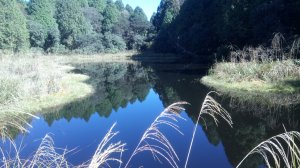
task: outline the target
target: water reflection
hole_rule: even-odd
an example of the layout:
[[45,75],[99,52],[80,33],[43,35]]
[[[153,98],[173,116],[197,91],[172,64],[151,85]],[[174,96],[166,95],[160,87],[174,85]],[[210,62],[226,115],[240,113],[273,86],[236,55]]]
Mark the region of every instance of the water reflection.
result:
[[[90,84],[95,88],[95,93],[91,96],[63,106],[47,110],[50,112],[43,115],[44,120],[51,126],[54,122],[63,119],[70,121],[75,118],[84,119],[87,123],[95,113],[102,117],[106,118],[110,117],[112,112],[117,112],[121,108],[126,108],[128,105],[138,101],[143,103],[152,88],[157,94],[164,107],[178,101],[186,101],[192,104],[187,107],[186,114],[194,124],[197,118],[203,101],[206,95],[211,89],[199,83],[202,74],[206,72],[194,65],[189,70],[189,65],[185,68],[178,64],[170,64],[166,66],[154,64],[128,63],[87,63],[85,64],[75,64],[76,71],[90,76],[90,80],[86,82]],[[234,124],[233,129],[221,122],[218,128],[209,117],[204,124],[204,122],[199,123],[209,143],[216,147],[223,145],[228,161],[234,166],[256,145],[274,135],[284,132],[283,125],[289,130],[299,130],[299,122],[300,118],[299,109],[299,95],[289,95],[285,96],[279,95],[258,95],[250,97],[249,95],[225,94],[217,99],[222,105],[231,114]],[[262,163],[262,159],[254,156],[253,158],[247,160],[247,167],[259,167]],[[196,153],[206,147],[202,146],[200,149],[194,149]],[[12,129],[12,134],[17,135],[16,131]],[[210,165],[204,165],[205,168]],[[181,67],[179,71],[177,67]],[[185,153],[186,151],[178,151]]]
[[[203,126],[203,130],[211,144],[216,145],[222,143],[228,159],[233,166],[237,165],[241,160],[250,150],[261,142],[273,136],[284,132],[284,126],[288,131],[295,130],[299,130],[300,112],[300,94],[288,94],[284,95],[274,94],[267,94],[263,95],[255,94],[246,94],[237,93],[233,94],[223,94],[218,100],[222,105],[232,116],[234,124],[234,128],[227,127],[223,122],[218,128],[211,119],[207,119],[205,123],[199,123]],[[187,111],[189,117],[195,122],[199,112],[201,104],[206,94],[212,90],[198,83],[199,76],[185,75],[179,72],[172,74],[166,73],[160,69],[155,72],[158,77],[154,87],[160,96],[165,105],[175,101],[182,100],[189,101],[192,105]],[[247,160],[245,165],[248,167],[259,167],[263,162],[262,158],[255,156]]]
[[92,85],[96,92],[90,97],[86,99],[76,101],[55,110],[57,112],[50,112],[44,115],[44,117],[48,124],[50,125],[56,120],[63,118],[69,121],[73,118],[81,118],[85,120],[85,121],[89,121],[90,117],[96,112],[102,117],[108,118],[112,111],[118,111],[119,107],[124,108],[130,103],[137,101],[137,100],[141,102],[144,101],[150,90],[154,85],[153,80],[149,72],[151,70],[143,68],[140,64],[118,63],[110,63],[94,64],[89,63],[85,64],[79,64],[75,65],[77,71],[90,76],[90,80],[86,82]]

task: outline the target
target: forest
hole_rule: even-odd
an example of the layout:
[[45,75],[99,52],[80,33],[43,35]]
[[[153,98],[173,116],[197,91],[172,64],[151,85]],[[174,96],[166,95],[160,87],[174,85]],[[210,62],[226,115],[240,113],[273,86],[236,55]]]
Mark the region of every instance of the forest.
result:
[[190,57],[194,57],[203,62],[212,61],[216,58],[226,57],[226,53],[230,50],[230,46],[241,49],[245,46],[251,46],[256,47],[260,45],[268,46],[275,33],[282,33],[287,40],[285,45],[290,45],[295,39],[299,38],[300,28],[300,1],[298,0],[233,0],[181,0],[162,0],[158,9],[151,19],[157,33],[158,33],[153,46],[154,50],[158,52],[174,52],[184,53]]
[[300,162],[300,25],[300,0],[154,0],[150,2],[143,0],[0,0],[0,168],[54,167],[63,168],[96,168],[103,167],[136,168],[196,168],[200,167],[219,168],[263,168],[300,168]]
[[232,0],[225,1],[217,0],[162,0],[155,13],[151,17],[149,22],[142,8],[138,7],[134,9],[129,5],[123,4],[122,0],[79,0],[73,1],[69,0],[33,0],[29,1],[20,0],[14,1],[1,0],[0,50],[24,51],[30,49],[43,51],[47,53],[81,53],[88,54],[108,52],[118,52],[126,50],[137,50],[141,51],[150,50],[161,53],[172,53],[194,58],[202,62],[208,62],[218,58],[225,57],[231,47],[238,48],[250,46],[268,45],[275,33],[281,33],[286,39],[286,45],[290,45],[300,34],[300,0],[257,0],[253,1],[247,0],[236,1]]
[[0,18],[1,22],[0,29],[0,50],[11,50],[15,52],[27,50],[29,49],[42,51],[46,53],[59,53],[63,54],[70,53],[83,53],[88,54],[110,52],[118,52],[126,50],[140,50],[148,47],[152,34],[150,33],[151,25],[144,12],[140,7],[133,8],[129,5],[124,5],[121,0],[114,2],[110,0],[38,0],[24,1],[20,0],[16,1],[1,0],[0,11]]

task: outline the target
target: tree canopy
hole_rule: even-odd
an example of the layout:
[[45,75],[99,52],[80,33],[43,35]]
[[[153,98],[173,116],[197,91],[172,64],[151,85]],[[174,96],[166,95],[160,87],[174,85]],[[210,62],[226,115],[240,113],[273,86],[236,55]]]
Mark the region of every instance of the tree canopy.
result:
[[149,43],[147,40],[148,25],[150,25],[142,9],[138,8],[134,11],[130,5],[125,6],[122,0],[31,0],[1,0],[0,13],[0,49],[19,51],[30,47],[47,52],[66,53],[85,53],[116,52],[128,49],[135,49],[140,50],[141,45],[131,45],[137,41],[142,44]]
[[299,19],[300,13],[300,0],[291,1],[281,0],[245,0],[237,1],[231,0],[227,1],[213,0],[187,0],[183,1],[167,0],[162,0],[157,12],[151,20],[156,29],[158,34],[153,46],[156,51],[165,52],[183,52],[200,59],[210,61],[216,57],[208,57],[203,55],[211,55],[215,53],[218,55],[225,51],[227,46],[232,45],[240,47],[247,45],[254,45],[267,44],[272,37],[274,33],[280,32],[290,40],[300,33],[300,23]]
[[14,0],[0,0],[0,21],[1,19],[0,26],[0,49],[7,50],[20,51],[28,48],[29,47],[29,43],[28,39],[29,39],[28,31],[26,27],[26,21],[25,17],[22,12],[18,3]]
[[91,25],[89,24],[84,16],[80,6],[79,2],[72,0],[58,0],[57,5],[56,3],[57,8],[57,12],[56,17],[58,25],[61,35],[61,43],[65,45],[70,49],[74,49],[76,48],[75,43],[76,45],[76,38],[82,35],[85,35],[91,32]]
[[55,5],[54,1],[44,0],[31,0],[28,5],[28,9],[29,19],[27,26],[30,33],[30,42],[33,47],[39,47],[48,50],[53,47],[57,46],[59,43],[59,35],[58,24],[56,23],[55,14]]

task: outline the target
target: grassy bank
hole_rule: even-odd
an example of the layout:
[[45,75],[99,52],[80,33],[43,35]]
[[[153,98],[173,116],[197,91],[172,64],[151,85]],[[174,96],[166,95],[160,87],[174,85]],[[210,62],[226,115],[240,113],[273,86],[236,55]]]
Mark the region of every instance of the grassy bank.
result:
[[202,82],[207,85],[222,91],[231,90],[241,91],[258,92],[263,93],[267,92],[278,93],[294,93],[300,91],[300,62],[296,59],[299,49],[299,42],[294,42],[293,45],[286,49],[282,49],[283,38],[282,40],[277,34],[273,39],[271,47],[267,48],[261,46],[256,48],[249,47],[242,50],[238,50],[232,51],[228,62],[222,61],[223,62],[218,62],[210,69],[209,74],[201,79]]
[[[126,52],[114,54],[82,55],[66,55],[62,56],[56,55],[46,55],[39,53],[29,53],[21,54],[5,53],[0,51],[0,133],[0,137],[15,137],[7,132],[19,133],[19,131],[26,132],[29,122],[35,116],[44,113],[48,113],[63,106],[90,96],[94,93],[94,86],[90,83],[91,79],[87,74],[77,74],[74,65],[86,63],[119,62],[126,62],[130,63],[135,62],[130,58],[137,52]],[[15,131],[7,131],[9,130],[17,130]]]

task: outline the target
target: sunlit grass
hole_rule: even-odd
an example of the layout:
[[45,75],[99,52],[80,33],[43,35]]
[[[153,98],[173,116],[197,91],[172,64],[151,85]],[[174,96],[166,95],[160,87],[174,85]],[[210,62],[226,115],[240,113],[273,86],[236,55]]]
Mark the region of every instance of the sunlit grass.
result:
[[[178,163],[179,159],[172,145],[166,136],[161,132],[159,128],[164,125],[169,127],[172,128],[178,132],[178,133],[183,134],[179,129],[179,127],[176,123],[178,122],[178,119],[184,119],[178,114],[185,109],[181,106],[188,104],[187,102],[179,102],[170,105],[157,117],[151,125],[144,133],[136,148],[133,152],[125,166],[125,168],[130,166],[129,164],[133,157],[142,152],[148,151],[152,153],[153,157],[159,161],[162,159],[166,160],[170,166],[174,168],[178,168]],[[154,142],[159,144],[151,144],[151,142]]]
[[192,148],[193,143],[195,138],[195,136],[198,126],[200,119],[203,119],[203,121],[205,121],[204,118],[202,118],[206,115],[210,116],[214,121],[217,126],[219,121],[218,117],[224,120],[232,127],[233,123],[230,115],[215,99],[210,95],[217,92],[209,92],[206,96],[204,100],[196,122],[195,125],[191,141],[189,148],[188,153],[185,164],[185,168],[187,168],[190,155]]
[[296,60],[296,57],[299,53],[300,46],[298,40],[295,41],[292,46],[288,46],[284,48],[282,46],[284,39],[281,34],[276,34],[272,42],[271,47],[266,47],[260,46],[255,48],[253,47],[245,47],[243,50],[233,49],[229,56],[229,61],[217,62],[210,70],[208,76],[202,78],[202,82],[207,85],[217,88],[222,87],[226,89],[233,90],[251,91],[260,92],[275,92],[286,93],[299,92],[300,90],[299,84],[300,80],[300,69],[299,60]]

